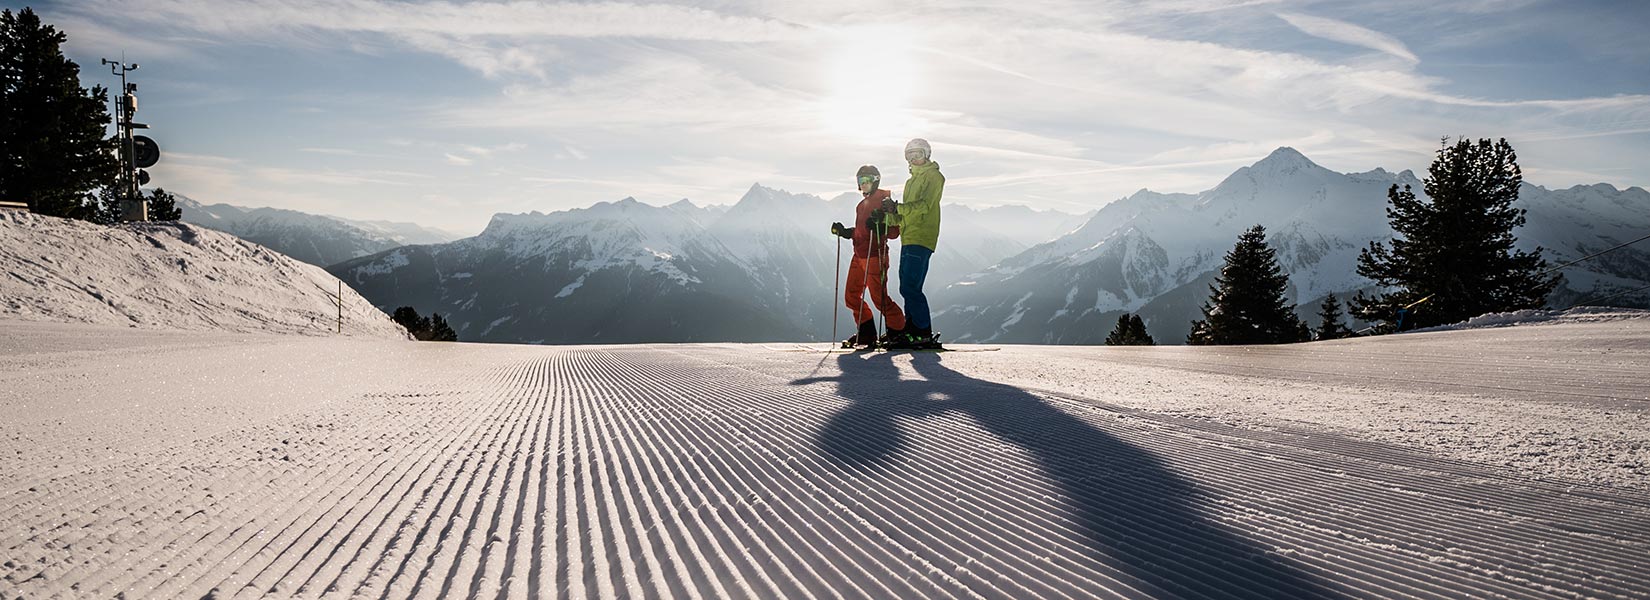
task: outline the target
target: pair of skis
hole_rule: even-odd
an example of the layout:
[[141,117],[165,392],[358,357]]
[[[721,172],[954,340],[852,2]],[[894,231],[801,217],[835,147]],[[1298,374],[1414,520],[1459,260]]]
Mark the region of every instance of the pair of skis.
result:
[[893,345],[883,342],[868,344],[855,344],[848,340],[842,341],[839,349],[859,351],[870,351],[881,350],[890,351],[909,350],[920,351],[924,350],[931,351],[942,351],[946,350],[938,340],[940,334],[936,334],[928,340],[912,344],[901,344]]

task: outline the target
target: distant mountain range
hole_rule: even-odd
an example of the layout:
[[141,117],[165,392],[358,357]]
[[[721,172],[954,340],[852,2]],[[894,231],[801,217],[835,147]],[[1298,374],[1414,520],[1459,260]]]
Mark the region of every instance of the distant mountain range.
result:
[[383,221],[357,221],[284,209],[264,208],[247,208],[225,204],[204,205],[190,198],[179,196],[178,201],[182,214],[182,221],[225,232],[272,249],[303,262],[324,267],[347,260],[410,244],[430,244],[450,241],[460,236],[414,224]]
[[[1028,343],[1099,344],[1123,312],[1139,313],[1159,343],[1182,343],[1228,251],[1242,230],[1256,224],[1265,225],[1282,267],[1289,273],[1298,315],[1316,324],[1316,306],[1330,293],[1344,298],[1371,284],[1356,274],[1356,256],[1372,241],[1391,239],[1386,192],[1393,185],[1411,185],[1420,196],[1422,183],[1410,170],[1394,174],[1383,169],[1345,175],[1323,168],[1292,148],[1280,148],[1256,164],[1239,169],[1211,190],[1196,194],[1162,194],[1144,190],[1105,206],[1081,229],[1033,248],[933,294],[945,307],[935,319],[953,340]],[[1650,194],[1639,188],[1620,190],[1605,184],[1556,190],[1524,184],[1517,205],[1528,210],[1528,225],[1516,231],[1521,249],[1544,248],[1549,263],[1556,266],[1650,232]],[[1650,247],[1626,248],[1603,259],[1563,270],[1567,282],[1549,298],[1556,307],[1611,292],[1641,287],[1650,281]],[[1649,294],[1621,301],[1642,304]]]
[[[629,199],[549,214],[497,215],[481,235],[448,243],[406,246],[350,260],[329,269],[383,309],[406,305],[447,315],[463,340],[552,343],[815,340],[828,337],[834,309],[844,337],[852,325],[833,290],[835,241],[826,231],[830,221],[848,221],[857,193],[826,200],[755,185],[733,206],[701,207],[685,200],[658,208]],[[947,204],[928,287],[937,327],[948,340],[1028,343],[1099,344],[1123,312],[1139,313],[1160,343],[1181,343],[1218,269],[1241,229],[1262,223],[1290,276],[1298,313],[1310,322],[1325,295],[1346,296],[1371,284],[1355,274],[1355,257],[1370,241],[1390,239],[1386,191],[1393,184],[1422,187],[1414,173],[1382,170],[1345,174],[1324,169],[1293,149],[1282,147],[1261,161],[1239,169],[1211,190],[1195,194],[1165,194],[1143,190],[1084,216],[1009,206],[981,210]],[[1540,246],[1554,266],[1650,232],[1650,193],[1637,187],[1621,190],[1604,184],[1556,190],[1525,184],[1518,204],[1528,210],[1528,225],[1516,232],[1524,249]],[[1650,249],[1635,246],[1563,271],[1566,282],[1550,299],[1556,307],[1650,284]],[[1650,304],[1650,293],[1613,299],[1625,307]]]
[[[848,193],[829,200],[755,185],[730,207],[702,207],[685,200],[660,208],[629,199],[549,214],[497,215],[481,235],[451,243],[400,248],[339,264],[330,269],[383,309],[409,304],[422,312],[441,312],[464,340],[549,343],[608,343],[654,341],[766,341],[826,339],[835,309],[845,332],[852,324],[835,293],[837,239],[828,233],[831,221],[851,221],[858,194]],[[947,209],[942,245],[949,260],[936,262],[932,279],[941,286],[1078,226],[1084,216],[1014,207],[974,210],[959,206]]]

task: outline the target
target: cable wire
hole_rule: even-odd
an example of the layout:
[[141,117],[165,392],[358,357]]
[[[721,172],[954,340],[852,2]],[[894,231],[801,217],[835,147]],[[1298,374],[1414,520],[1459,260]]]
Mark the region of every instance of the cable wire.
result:
[[1543,276],[1548,274],[1602,255],[1648,239],[1650,239],[1650,235],[1646,235],[1642,237],[1590,255],[1550,269],[1541,273],[1537,277]]

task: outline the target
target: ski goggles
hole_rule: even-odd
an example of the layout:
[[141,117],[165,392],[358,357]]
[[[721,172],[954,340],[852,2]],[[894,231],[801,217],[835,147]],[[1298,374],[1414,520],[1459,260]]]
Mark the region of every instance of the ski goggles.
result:
[[878,182],[880,178],[879,177],[866,175],[867,176],[860,176],[856,179],[859,185],[864,185],[872,183]]

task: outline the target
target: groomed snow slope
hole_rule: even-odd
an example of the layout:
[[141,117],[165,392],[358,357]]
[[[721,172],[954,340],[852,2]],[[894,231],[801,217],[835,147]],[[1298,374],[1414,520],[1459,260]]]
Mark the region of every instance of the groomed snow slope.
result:
[[[0,213],[0,318],[168,329],[290,333],[336,335],[338,318],[336,295],[339,281],[321,269],[224,233],[184,223],[138,223],[107,227],[79,221],[9,211]],[[406,331],[345,285],[343,335],[408,340]]]
[[[0,597],[98,597],[707,597],[1640,598],[1650,596],[1650,495],[1642,485],[1650,390],[1650,321],[1644,319],[1411,335],[1280,348],[1005,348],[995,352],[931,354],[829,354],[776,345],[554,347],[397,343],[305,337],[170,332],[0,321],[0,472]],[[1638,473],[1639,486],[1569,480],[1551,468],[1452,458],[1448,446],[1386,444],[1368,408],[1419,421],[1469,420],[1530,440],[1564,427],[1561,443],[1624,438],[1637,449],[1578,456],[1589,467]]]

